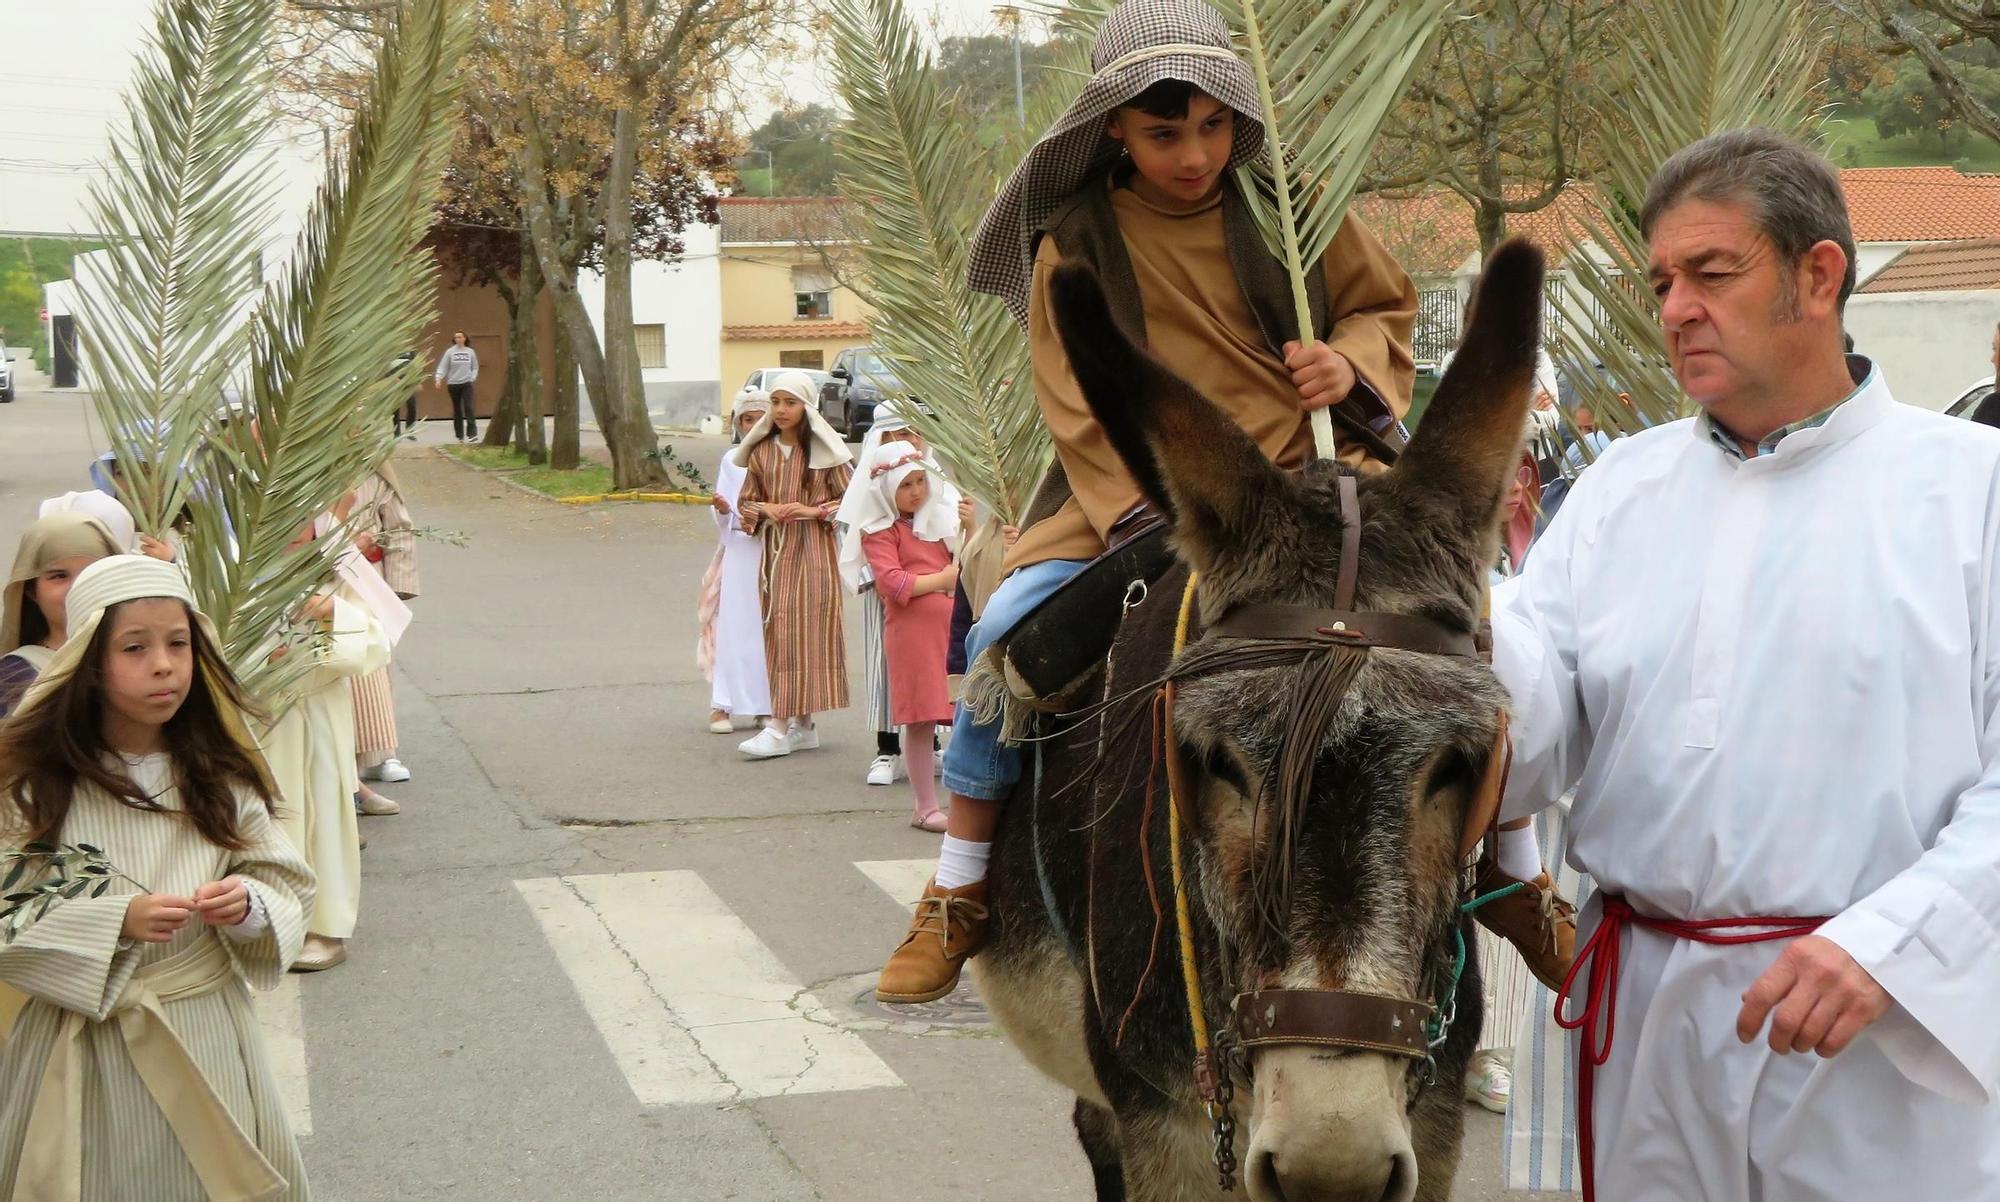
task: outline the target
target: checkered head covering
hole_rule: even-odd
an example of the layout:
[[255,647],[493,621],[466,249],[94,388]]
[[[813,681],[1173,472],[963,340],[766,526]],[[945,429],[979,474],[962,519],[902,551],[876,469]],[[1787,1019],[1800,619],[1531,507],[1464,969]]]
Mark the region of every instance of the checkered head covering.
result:
[[1035,231],[1073,192],[1119,157],[1122,148],[1105,130],[1111,113],[1155,84],[1168,79],[1190,83],[1236,112],[1231,167],[1253,160],[1265,150],[1257,90],[1250,71],[1233,50],[1229,30],[1221,15],[1201,0],[1124,0],[1111,12],[1098,32],[1092,51],[1093,75],[1069,109],[1033,146],[986,213],[974,235],[967,279],[972,290],[1000,297],[1024,327],[1027,321]]

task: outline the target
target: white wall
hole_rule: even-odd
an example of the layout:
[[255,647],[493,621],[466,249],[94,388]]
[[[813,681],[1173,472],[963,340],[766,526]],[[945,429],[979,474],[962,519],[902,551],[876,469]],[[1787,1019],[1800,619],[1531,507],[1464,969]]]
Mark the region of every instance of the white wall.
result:
[[1940,410],[1978,378],[1992,374],[1991,346],[1996,324],[2000,319],[2000,290],[1892,293],[1857,295],[1846,306],[1846,327],[1855,340],[1857,352],[1873,358],[1880,366],[1894,395],[1903,402]]
[[[649,409],[658,423],[673,427],[693,428],[703,415],[720,411],[720,334],[721,328],[719,230],[711,226],[694,226],[684,232],[685,254],[673,262],[640,261],[633,268],[633,319],[636,325],[657,324],[664,327],[667,367],[642,371]],[[594,272],[581,273],[577,289],[600,336],[603,329],[603,279]]]
[[1856,250],[1856,266],[1857,286],[1866,283],[1869,279],[1915,243],[1878,242],[1858,244]]

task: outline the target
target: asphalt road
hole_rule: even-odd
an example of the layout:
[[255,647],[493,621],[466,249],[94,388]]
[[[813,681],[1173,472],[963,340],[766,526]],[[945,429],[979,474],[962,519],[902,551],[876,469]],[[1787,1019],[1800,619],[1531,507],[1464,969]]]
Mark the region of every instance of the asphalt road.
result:
[[[715,545],[707,510],[675,505],[562,506],[524,495],[435,453],[450,431],[434,424],[395,461],[420,526],[437,535],[420,543],[423,594],[397,660],[398,709],[412,782],[392,788],[406,813],[365,822],[363,919],[344,968],[292,982],[270,1002],[273,1051],[301,1126],[316,1197],[329,1202],[716,1199],[952,1202],[1089,1199],[1088,1173],[1068,1127],[1069,1098],[1026,1066],[965,997],[918,1023],[899,1022],[855,1002],[902,928],[905,900],[927,870],[936,839],[907,827],[908,793],[861,783],[873,742],[853,713],[824,720],[822,751],[754,765],[706,730],[706,690],[694,666],[696,586]],[[39,498],[83,484],[91,443],[81,394],[26,392],[0,411],[0,545],[8,555]],[[1497,1200],[1499,1120],[1474,1110],[1456,1199]],[[675,439],[698,464],[720,456],[720,440]]]

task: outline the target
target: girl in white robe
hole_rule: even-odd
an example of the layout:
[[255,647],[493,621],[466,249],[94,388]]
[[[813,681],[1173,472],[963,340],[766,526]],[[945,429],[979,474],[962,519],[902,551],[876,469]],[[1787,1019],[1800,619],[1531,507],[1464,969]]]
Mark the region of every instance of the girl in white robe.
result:
[[[763,549],[758,539],[744,532],[736,508],[747,470],[726,453],[719,467],[712,506],[719,533],[718,551],[704,579],[699,611],[701,637],[696,658],[711,686],[710,731],[721,734],[754,727],[770,714],[770,689],[764,646],[760,574]],[[739,402],[735,415],[739,435],[748,433],[771,407],[768,394],[757,393]]]
[[[34,913],[0,949],[0,979],[31,996],[0,1056],[0,1196],[44,1202],[210,1202],[214,1199],[308,1199],[306,1174],[266,1057],[246,986],[274,987],[300,947],[313,892],[312,874],[270,818],[275,789],[243,721],[241,695],[178,568],[151,558],[122,555],[100,560],[78,576],[66,602],[70,637],[0,733],[0,852],[19,852],[36,843],[100,847],[115,874],[70,876],[93,884]],[[14,890],[50,880],[49,860],[35,855]]]
[[[348,682],[388,663],[393,639],[370,607],[355,600],[343,570],[341,587],[307,600],[301,611],[304,634],[321,635],[304,641],[302,653],[314,656],[313,668],[301,684],[298,700],[263,734],[262,744],[280,791],[279,823],[320,880],[315,904],[308,912],[306,945],[292,966],[298,972],[320,971],[341,964],[358,919],[360,888],[360,840],[354,799],[359,789],[353,707]],[[327,518],[317,524],[322,535],[331,527]]]

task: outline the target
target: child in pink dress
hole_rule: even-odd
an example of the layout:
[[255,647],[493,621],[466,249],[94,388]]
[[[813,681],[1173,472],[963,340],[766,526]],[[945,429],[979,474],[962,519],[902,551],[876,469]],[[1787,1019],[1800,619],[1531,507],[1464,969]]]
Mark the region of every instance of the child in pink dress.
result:
[[954,558],[960,532],[957,491],[929,470],[921,451],[908,444],[891,442],[880,446],[860,469],[869,473],[872,486],[866,513],[848,528],[870,566],[885,613],[884,645],[888,662],[891,718],[902,730],[902,743],[915,800],[911,825],[927,831],[943,832],[946,818],[938,806],[932,758],[936,723],[952,721],[953,703],[948,689],[946,665],[953,600],[959,574]]

